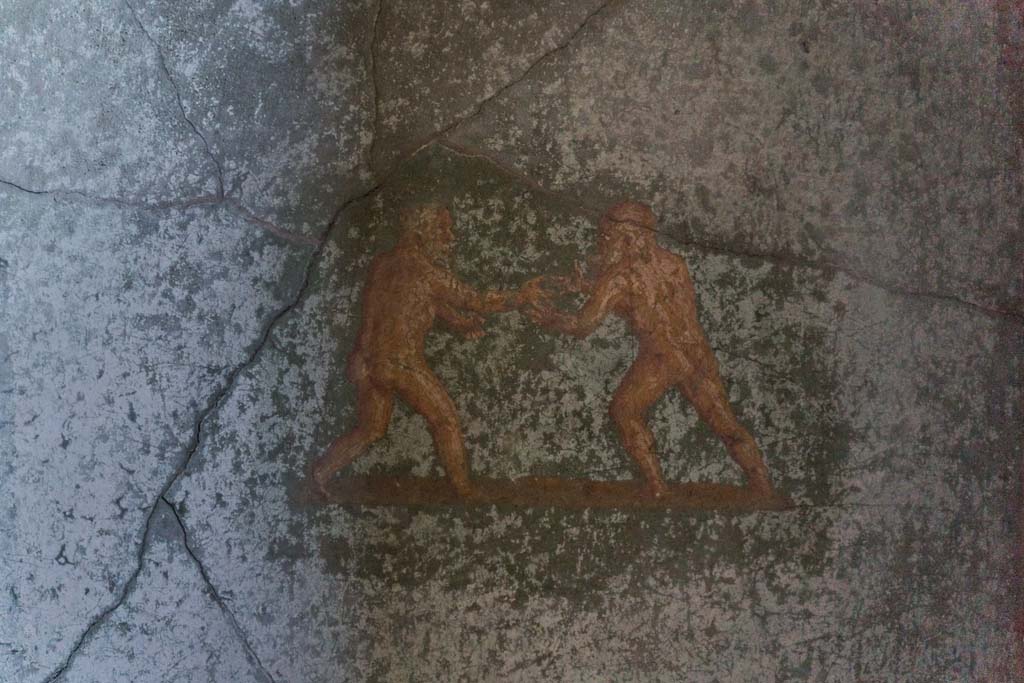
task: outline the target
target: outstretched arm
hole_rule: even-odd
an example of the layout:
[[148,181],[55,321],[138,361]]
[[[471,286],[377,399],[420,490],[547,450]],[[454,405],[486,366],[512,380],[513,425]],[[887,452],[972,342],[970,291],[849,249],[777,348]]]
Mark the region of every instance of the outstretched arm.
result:
[[470,339],[477,339],[484,335],[483,325],[484,321],[479,315],[472,313],[465,315],[457,311],[449,304],[442,302],[437,306],[437,314],[455,331]]
[[528,303],[536,303],[541,297],[538,283],[532,281],[518,291],[492,291],[478,292],[460,280],[451,272],[438,268],[435,273],[435,294],[439,301],[456,309],[464,309],[479,313],[494,313],[503,312],[519,308]]
[[576,315],[568,314],[549,308],[534,308],[530,315],[536,323],[562,333],[582,338],[589,336],[622,298],[624,284],[619,276],[605,276],[594,285],[591,296]]

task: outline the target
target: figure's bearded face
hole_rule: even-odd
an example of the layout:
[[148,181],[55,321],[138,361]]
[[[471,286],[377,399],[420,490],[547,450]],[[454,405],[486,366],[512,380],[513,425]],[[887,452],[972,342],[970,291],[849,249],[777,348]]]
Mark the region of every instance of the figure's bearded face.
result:
[[454,224],[451,214],[447,209],[439,209],[436,214],[426,219],[430,222],[421,229],[421,248],[433,259],[445,259],[450,254],[454,240],[454,234],[452,229]]
[[443,258],[448,256],[451,251],[454,241],[454,235],[453,230],[454,222],[450,213],[447,209],[439,211],[435,228],[436,243],[438,251],[438,255]]
[[625,237],[621,231],[621,226],[607,216],[600,220],[596,256],[594,265],[600,270],[604,270],[613,266],[625,257],[628,245]]

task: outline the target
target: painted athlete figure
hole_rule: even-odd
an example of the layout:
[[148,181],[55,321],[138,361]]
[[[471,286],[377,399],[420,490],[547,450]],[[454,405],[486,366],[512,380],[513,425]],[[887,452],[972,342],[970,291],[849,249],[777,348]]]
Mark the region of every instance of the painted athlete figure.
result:
[[575,277],[549,277],[546,282],[566,292],[583,292],[589,298],[576,315],[565,314],[544,303],[532,306],[528,311],[534,322],[549,329],[583,338],[592,333],[610,312],[626,320],[639,341],[639,354],[612,397],[610,415],[626,450],[638,464],[651,495],[658,498],[668,492],[655,451],[654,437],[646,422],[646,412],[670,388],[674,386],[691,402],[700,418],[714,430],[747,477],[749,488],[759,495],[772,496],[774,492],[763,457],[751,434],[739,423],[730,406],[716,360],[698,321],[694,288],[684,259],[658,246],[654,236],[655,215],[645,204],[625,201],[610,208],[599,222],[596,277],[589,281],[578,268]]
[[440,204],[410,208],[402,215],[402,235],[396,247],[373,258],[362,299],[362,325],[348,363],[347,376],[356,385],[358,424],[352,431],[334,440],[323,456],[313,464],[312,475],[319,490],[325,493],[331,477],[386,434],[396,395],[426,419],[437,453],[453,486],[462,497],[472,496],[473,489],[456,408],[443,384],[427,365],[424,350],[426,336],[438,316],[469,339],[484,335],[482,314],[506,311],[530,304],[540,306],[545,296],[536,280],[517,291],[479,293],[463,283],[440,262],[450,251],[454,237],[450,212]]

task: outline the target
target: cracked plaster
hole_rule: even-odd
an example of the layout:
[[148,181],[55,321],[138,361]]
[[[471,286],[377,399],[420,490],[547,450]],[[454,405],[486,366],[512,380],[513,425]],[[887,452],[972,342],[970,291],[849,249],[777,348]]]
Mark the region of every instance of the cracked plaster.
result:
[[[1020,477],[1020,178],[1010,92],[994,27],[1007,21],[987,4],[727,3],[724,7],[639,1],[512,7],[484,3],[354,3],[16,3],[3,0],[0,53],[12,66],[1,94],[0,284],[8,330],[3,337],[4,552],[0,673],[16,680],[678,680],[1013,680],[1016,500]],[[592,242],[596,213],[625,192],[649,199],[664,218],[659,239],[690,262],[706,327],[734,401],[764,447],[776,479],[798,502],[797,511],[740,516],[485,510],[344,510],[309,506],[298,485],[308,463],[352,419],[353,395],[340,372],[355,331],[359,290],[371,255],[394,239],[396,208],[417,198],[444,198],[457,218],[456,272],[478,286],[514,285],[540,271],[565,270]],[[633,348],[614,320],[583,343],[539,335],[516,313],[495,319],[479,343],[432,335],[428,354],[459,405],[476,472],[632,477],[604,417],[604,405]],[[731,461],[678,397],[668,396],[650,414],[669,477],[739,480]],[[358,471],[438,473],[421,419],[399,407],[386,440],[355,464]]]

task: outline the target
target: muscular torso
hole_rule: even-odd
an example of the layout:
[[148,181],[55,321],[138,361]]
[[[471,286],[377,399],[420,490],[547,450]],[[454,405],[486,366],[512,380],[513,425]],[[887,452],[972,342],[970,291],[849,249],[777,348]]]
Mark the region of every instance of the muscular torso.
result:
[[612,311],[627,321],[640,343],[640,353],[673,357],[681,354],[688,365],[714,363],[710,348],[698,321],[694,288],[686,264],[681,257],[661,249],[656,249],[649,261],[633,260],[616,271],[614,277],[621,280],[621,294]]
[[372,364],[383,360],[415,362],[422,361],[426,335],[433,325],[437,311],[438,269],[423,257],[410,250],[395,249],[375,257],[362,296],[362,324],[352,358],[352,362],[363,361]]

